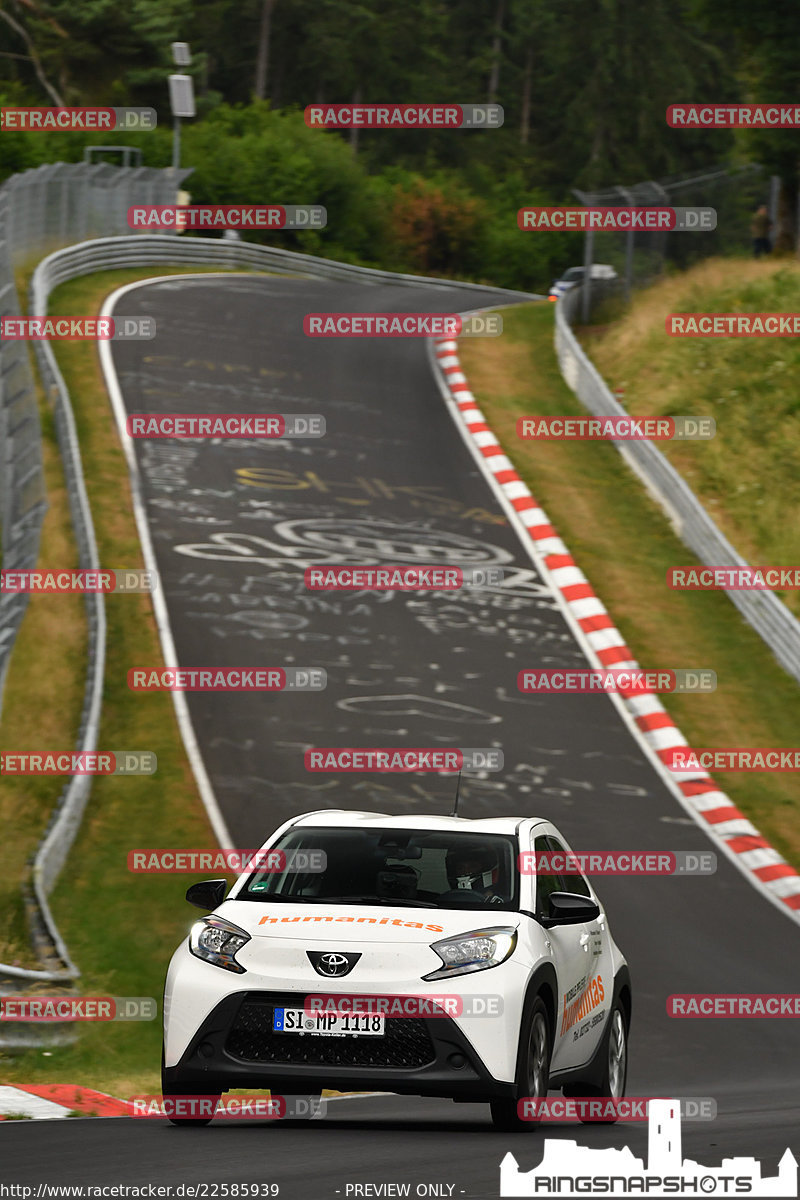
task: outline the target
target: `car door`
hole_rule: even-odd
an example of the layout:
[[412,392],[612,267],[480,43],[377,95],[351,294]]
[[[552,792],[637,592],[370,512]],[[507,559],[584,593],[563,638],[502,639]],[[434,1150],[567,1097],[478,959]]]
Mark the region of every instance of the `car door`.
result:
[[[582,964],[579,974],[584,983],[582,989],[563,1009],[559,1028],[568,1042],[570,1052],[568,1060],[573,1066],[590,1060],[600,1042],[608,1015],[613,987],[607,929],[604,912],[600,904],[601,911],[599,917],[580,925],[568,927],[579,931],[578,938]],[[574,871],[563,871],[559,877],[561,890],[593,898],[600,902],[577,867]],[[570,849],[551,833],[548,838],[552,850],[565,855],[571,853]]]
[[[588,935],[585,924],[554,926],[546,930],[547,943],[557,975],[559,994],[557,998],[556,1027],[554,1031],[551,1070],[556,1071],[584,1062],[583,1047],[572,1037],[572,1026],[565,1024],[566,1015],[574,1015],[569,1007],[581,996],[589,980],[588,969],[589,955],[586,950]],[[537,918],[548,916],[547,898],[551,892],[566,890],[562,877],[558,875],[537,874],[535,880],[535,911]],[[550,855],[554,850],[563,852],[563,848],[552,835],[541,834],[533,839],[534,861],[538,864],[540,854]]]

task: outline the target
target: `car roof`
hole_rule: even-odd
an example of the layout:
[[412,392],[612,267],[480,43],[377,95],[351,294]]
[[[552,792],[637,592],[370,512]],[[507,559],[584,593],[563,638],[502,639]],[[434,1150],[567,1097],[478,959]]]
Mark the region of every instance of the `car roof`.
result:
[[429,814],[401,815],[339,809],[326,809],[300,815],[292,823],[293,828],[306,826],[374,829],[390,829],[404,830],[423,829],[428,831],[449,832],[515,834],[523,821],[532,824],[547,823],[544,818],[532,816],[510,816],[473,819]]

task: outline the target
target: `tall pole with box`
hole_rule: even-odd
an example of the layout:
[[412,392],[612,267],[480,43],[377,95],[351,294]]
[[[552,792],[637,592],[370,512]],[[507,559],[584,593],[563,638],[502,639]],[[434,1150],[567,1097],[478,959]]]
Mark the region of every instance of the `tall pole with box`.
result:
[[[168,78],[169,86],[170,105],[173,118],[173,145],[172,166],[176,174],[180,167],[180,122],[182,118],[193,118],[196,114],[193,80],[189,74],[170,74]],[[191,58],[188,42],[172,42],[171,46],[173,61],[176,66],[190,66]]]

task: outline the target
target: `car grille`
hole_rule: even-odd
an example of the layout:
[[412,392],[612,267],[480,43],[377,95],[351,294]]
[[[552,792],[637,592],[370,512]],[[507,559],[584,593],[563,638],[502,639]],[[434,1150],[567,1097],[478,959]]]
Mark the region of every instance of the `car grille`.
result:
[[[250,996],[242,1002],[226,1040],[225,1049],[231,1056],[244,1061],[293,1065],[315,1065],[376,1068],[390,1067],[412,1069],[422,1067],[434,1061],[435,1053],[425,1022],[418,1018],[386,1018],[384,1037],[322,1037],[291,1033],[274,1033],[272,1027],[275,1002]],[[294,1000],[294,1006],[302,1008],[302,1001]]]

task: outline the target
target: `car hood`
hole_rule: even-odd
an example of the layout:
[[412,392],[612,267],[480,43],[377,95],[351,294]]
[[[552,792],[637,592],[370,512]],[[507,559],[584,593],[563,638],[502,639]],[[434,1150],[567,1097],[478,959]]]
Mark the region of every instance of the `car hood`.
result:
[[262,903],[255,901],[238,901],[234,899],[224,903],[216,912],[238,925],[254,937],[340,942],[344,933],[349,942],[373,942],[379,939],[394,942],[417,942],[428,943],[439,938],[499,926],[516,927],[519,923],[519,913],[498,909],[424,909],[412,907],[374,905]]

